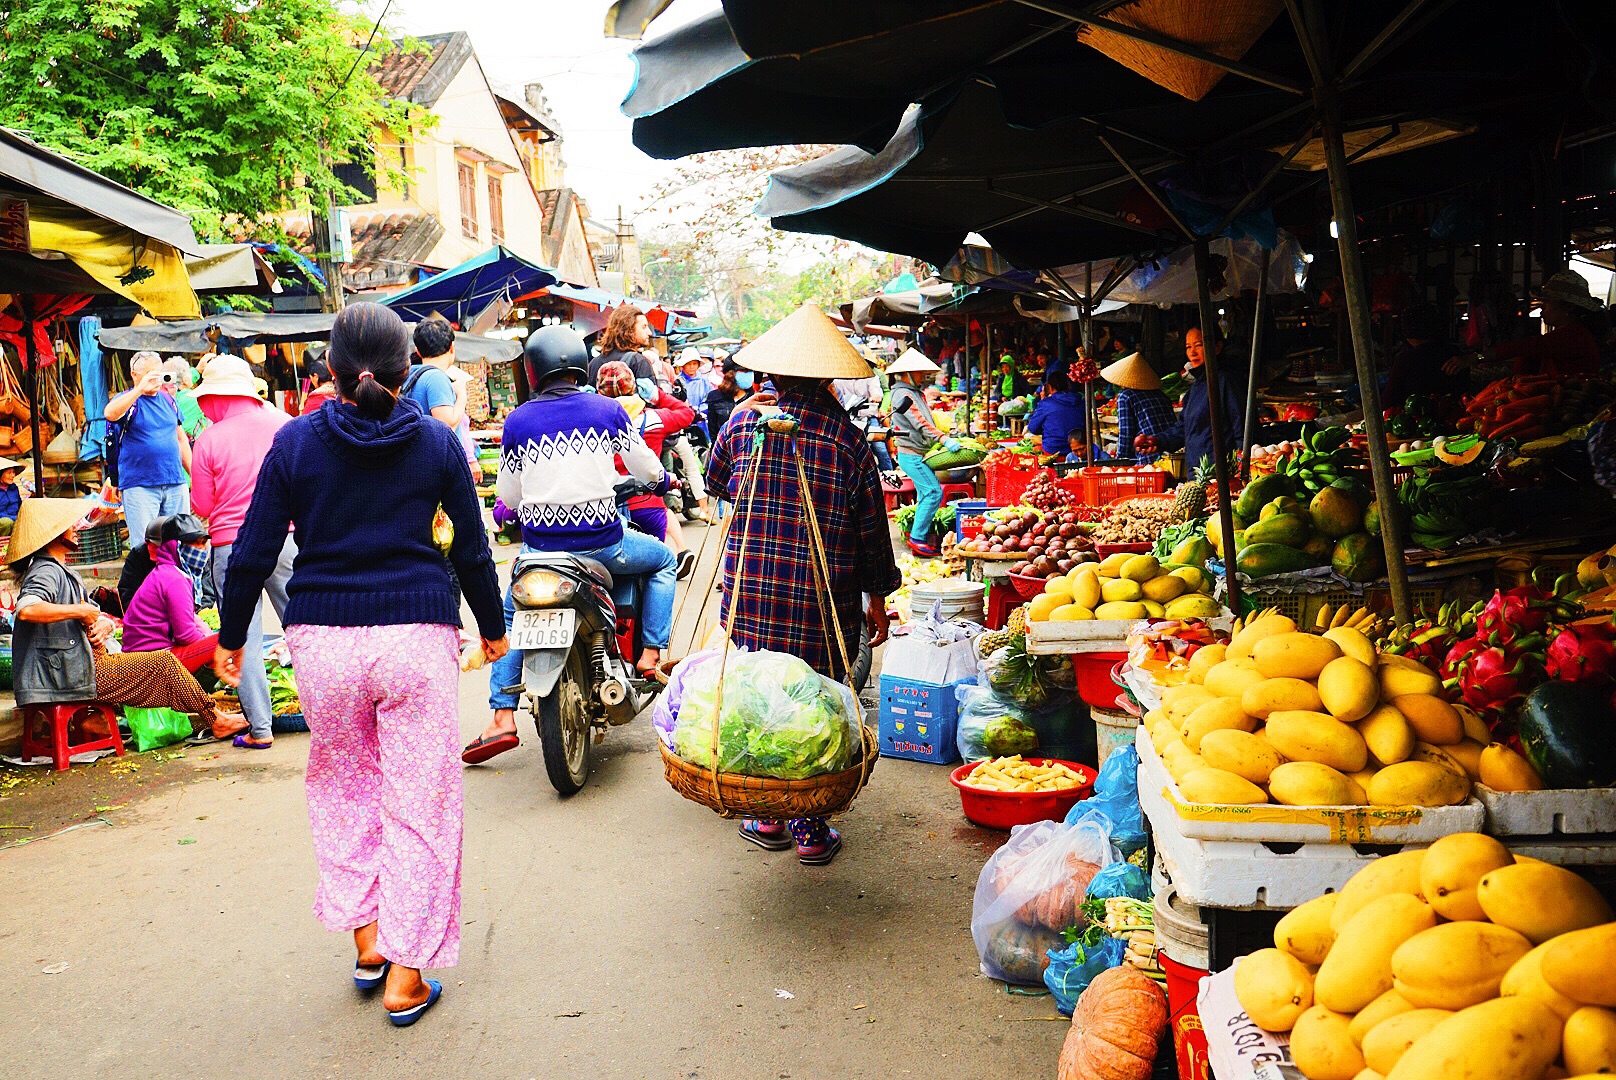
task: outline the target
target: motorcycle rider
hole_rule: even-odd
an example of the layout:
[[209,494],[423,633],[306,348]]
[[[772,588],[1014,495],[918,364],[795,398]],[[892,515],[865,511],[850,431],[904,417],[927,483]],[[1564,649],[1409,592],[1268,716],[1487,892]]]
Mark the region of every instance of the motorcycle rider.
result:
[[[614,459],[620,458],[630,476],[663,490],[667,480],[657,455],[647,446],[622,405],[612,398],[584,391],[578,384],[587,377],[590,355],[581,335],[568,326],[542,327],[527,338],[525,356],[534,397],[514,410],[505,423],[496,491],[499,499],[518,514],[525,549],[570,552],[600,560],[614,575],[649,575],[639,616],[645,647],[635,666],[643,674],[654,670],[670,640],[677,569],[674,553],[660,541],[623,527],[614,489],[620,479]],[[523,678],[523,653],[513,650],[490,666],[490,702],[494,716],[482,735],[464,749],[462,760],[473,765],[517,746],[515,711]],[[514,604],[508,588],[504,604],[507,629],[513,622]]]

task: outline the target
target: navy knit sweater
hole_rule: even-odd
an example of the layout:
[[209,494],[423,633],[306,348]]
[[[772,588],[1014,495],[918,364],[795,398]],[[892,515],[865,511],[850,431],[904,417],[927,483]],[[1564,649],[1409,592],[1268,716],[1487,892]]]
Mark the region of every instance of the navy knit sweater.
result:
[[337,400],[280,428],[263,463],[248,514],[231,551],[221,610],[220,644],[229,650],[242,647],[251,613],[293,524],[298,547],[284,620],[287,625],[360,626],[410,624],[459,625],[459,598],[432,538],[431,523],[440,502],[455,526],[450,556],[483,637],[493,640],[505,636],[502,600],[477,496],[464,453],[453,429],[426,417],[412,401],[402,400],[385,420],[368,419],[352,406]]

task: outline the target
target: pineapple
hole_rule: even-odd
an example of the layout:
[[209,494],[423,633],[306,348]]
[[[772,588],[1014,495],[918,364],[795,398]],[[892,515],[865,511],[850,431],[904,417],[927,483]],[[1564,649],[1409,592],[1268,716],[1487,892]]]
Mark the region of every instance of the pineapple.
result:
[[1013,636],[1025,636],[1028,625],[1028,605],[1024,604],[1012,610],[1007,620],[1006,630]]
[[1201,515],[1207,504],[1207,489],[1215,475],[1209,459],[1204,456],[1196,466],[1191,478],[1180,485],[1173,503],[1174,519],[1181,522]]

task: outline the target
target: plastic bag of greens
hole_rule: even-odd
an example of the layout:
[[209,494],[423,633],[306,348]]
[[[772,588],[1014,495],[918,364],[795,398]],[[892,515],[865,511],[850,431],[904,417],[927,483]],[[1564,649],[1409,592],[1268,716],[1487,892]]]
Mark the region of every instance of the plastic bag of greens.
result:
[[[819,674],[800,659],[782,652],[731,653],[726,664],[706,662],[685,673],[681,688],[682,697],[673,731],[673,752],[693,764],[711,768],[713,757],[713,716],[718,713],[718,771],[729,773],[784,779],[800,779],[846,770],[858,761],[862,752],[862,715],[856,698],[848,688]],[[720,666],[724,668],[722,703],[717,695]]]
[[1072,1015],[1079,996],[1099,974],[1122,963],[1126,952],[1126,941],[1106,935],[1102,927],[1091,926],[1064,949],[1049,952],[1049,963],[1041,978],[1050,990],[1062,1015]]
[[[657,698],[653,707],[652,725],[668,750],[675,750],[674,730],[683,699],[685,682],[691,673],[703,665],[720,657],[722,649],[716,647],[694,653],[681,660],[671,671],[667,685]],[[716,680],[716,673],[710,677]]]
[[1144,870],[1130,862],[1122,861],[1110,864],[1101,869],[1089,883],[1086,894],[1088,900],[1100,900],[1123,897],[1144,901],[1152,899],[1153,889],[1149,876]]

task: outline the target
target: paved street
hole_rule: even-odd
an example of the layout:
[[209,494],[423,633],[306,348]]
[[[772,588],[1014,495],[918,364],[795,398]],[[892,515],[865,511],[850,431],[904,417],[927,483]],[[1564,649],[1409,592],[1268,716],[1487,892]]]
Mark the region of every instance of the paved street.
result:
[[[467,774],[462,965],[444,972],[446,1000],[414,1029],[390,1029],[377,1001],[363,1001],[350,986],[351,940],[322,930],[309,913],[316,878],[301,783],[308,736],[283,736],[269,753],[191,751],[183,760],[143,767],[160,779],[103,816],[108,822],[0,851],[0,999],[16,1077],[243,1077],[434,1076],[656,1078],[1000,1077],[1051,1074],[1065,1030],[1048,998],[1015,997],[979,975],[967,927],[977,870],[1003,837],[967,825],[943,768],[883,759],[870,788],[840,824],[849,846],[830,868],[811,869],[739,841],[733,825],[668,788],[647,717],[608,735],[586,791],[564,802],[550,789],[528,717],[519,749]],[[468,737],[485,723],[486,674],[463,676],[460,725]],[[53,790],[38,783],[0,800],[0,821],[19,822]],[[683,612],[681,635],[692,633],[698,597]],[[78,820],[97,818],[88,794]]]

